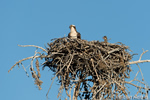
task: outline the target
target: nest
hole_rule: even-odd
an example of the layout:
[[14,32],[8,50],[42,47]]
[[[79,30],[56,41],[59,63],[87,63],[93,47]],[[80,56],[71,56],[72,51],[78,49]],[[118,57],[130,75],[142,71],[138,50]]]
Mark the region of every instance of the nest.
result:
[[[119,95],[123,95],[127,96],[128,92],[126,90],[125,83],[125,79],[128,78],[130,73],[131,69],[129,65],[129,62],[132,58],[128,51],[128,46],[126,46],[121,43],[112,44],[107,42],[108,41],[103,42],[95,41],[89,41],[78,39],[70,39],[65,37],[63,38],[54,39],[50,44],[48,43],[47,51],[48,51],[47,57],[45,57],[45,61],[43,69],[45,67],[49,67],[51,71],[53,71],[55,76],[57,76],[58,80],[61,85],[60,87],[60,91],[64,89],[65,89],[68,96],[71,97],[67,90],[72,90],[73,86],[74,87],[73,94],[75,100],[78,97],[82,99],[97,99],[104,98],[102,99],[114,98],[114,97]],[[60,94],[57,95],[60,96]]]

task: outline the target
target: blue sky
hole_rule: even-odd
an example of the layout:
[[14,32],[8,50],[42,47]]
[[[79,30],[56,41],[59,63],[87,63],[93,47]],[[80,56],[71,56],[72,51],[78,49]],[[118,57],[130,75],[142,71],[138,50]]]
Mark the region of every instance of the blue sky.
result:
[[[65,36],[69,33],[69,25],[72,24],[76,25],[77,29],[81,34],[83,39],[90,41],[95,40],[103,41],[102,37],[105,35],[110,39],[109,43],[121,42],[126,45],[129,46],[133,53],[138,53],[139,55],[134,56],[133,60],[138,60],[143,48],[145,50],[150,50],[150,45],[149,47],[150,39],[150,1],[148,0],[92,0],[94,1],[88,0],[31,0],[0,0],[0,43],[1,47],[0,51],[1,53],[0,62],[1,60],[0,75],[1,79],[0,84],[0,100],[46,100],[46,94],[50,85],[52,76],[52,72],[48,70],[48,68],[42,71],[42,78],[43,82],[42,88],[44,88],[40,91],[36,87],[31,76],[28,78],[25,73],[22,67],[18,68],[17,66],[8,74],[9,68],[19,60],[24,58],[30,56],[34,55],[35,48],[30,47],[28,48],[18,47],[17,44],[26,45],[37,45],[43,47],[53,38],[57,38]],[[144,75],[146,82],[150,85],[149,73],[150,69],[150,63],[142,63],[144,64],[139,64]],[[50,100],[57,100],[58,86],[55,81],[49,95]],[[142,59],[150,59],[150,52],[145,53]],[[23,63],[25,67],[30,65],[30,61],[27,61]],[[137,66],[132,65],[133,70],[136,72],[137,70]],[[135,93],[135,90],[130,88],[131,92]],[[26,70],[29,72],[29,66]]]

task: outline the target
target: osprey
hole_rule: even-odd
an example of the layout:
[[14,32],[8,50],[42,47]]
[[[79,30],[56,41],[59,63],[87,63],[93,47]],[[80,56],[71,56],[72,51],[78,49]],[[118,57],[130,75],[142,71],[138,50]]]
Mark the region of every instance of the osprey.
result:
[[80,33],[76,31],[76,26],[75,25],[71,25],[69,26],[70,30],[70,33],[68,34],[68,38],[75,39],[81,39],[81,34]]
[[103,38],[105,43],[107,43],[108,42],[107,37],[108,36],[104,36]]

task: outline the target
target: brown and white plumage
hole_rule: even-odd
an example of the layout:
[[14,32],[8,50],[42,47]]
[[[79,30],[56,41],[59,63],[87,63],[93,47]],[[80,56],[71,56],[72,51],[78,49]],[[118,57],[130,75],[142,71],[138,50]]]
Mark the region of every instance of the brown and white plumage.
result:
[[69,26],[70,30],[70,33],[68,34],[68,38],[75,39],[81,39],[81,34],[80,33],[76,31],[76,26],[75,25],[71,25]]
[[107,37],[108,36],[104,36],[103,38],[105,43],[107,43],[108,42]]

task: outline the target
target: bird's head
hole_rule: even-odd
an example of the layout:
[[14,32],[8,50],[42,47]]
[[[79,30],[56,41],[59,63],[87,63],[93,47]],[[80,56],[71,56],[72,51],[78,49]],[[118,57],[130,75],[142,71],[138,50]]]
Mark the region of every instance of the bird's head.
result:
[[106,40],[107,40],[107,36],[104,36],[103,39]]
[[71,26],[72,27],[76,29],[76,26],[74,25],[70,25],[69,27],[71,30]]

